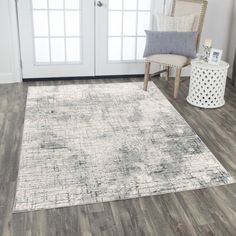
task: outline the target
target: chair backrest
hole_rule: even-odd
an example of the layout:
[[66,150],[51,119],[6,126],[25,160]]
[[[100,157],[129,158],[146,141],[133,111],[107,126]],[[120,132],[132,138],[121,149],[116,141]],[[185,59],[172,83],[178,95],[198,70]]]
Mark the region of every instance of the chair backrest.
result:
[[181,16],[193,14],[195,15],[195,20],[193,30],[198,32],[197,44],[197,48],[199,48],[200,38],[201,40],[201,35],[203,27],[205,16],[207,8],[208,2],[207,0],[173,0],[172,10],[171,15],[174,16]]

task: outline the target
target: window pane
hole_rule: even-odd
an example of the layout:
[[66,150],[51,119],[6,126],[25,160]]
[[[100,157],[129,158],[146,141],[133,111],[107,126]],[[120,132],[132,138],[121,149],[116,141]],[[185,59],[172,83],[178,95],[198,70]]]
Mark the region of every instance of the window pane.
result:
[[111,61],[117,60],[121,60],[121,37],[110,37],[108,41],[108,59]]
[[110,11],[109,14],[109,29],[108,34],[111,36],[121,36],[122,32],[122,12],[120,11],[116,12],[118,11]]
[[124,9],[127,10],[136,10],[137,8],[137,0],[124,0]]
[[64,16],[63,11],[50,11],[50,32],[51,36],[64,36]]
[[80,60],[80,39],[78,38],[67,38],[66,41],[66,50],[67,62],[79,62]]
[[80,0],[65,0],[65,9],[79,9],[80,7]]
[[52,9],[63,9],[63,0],[48,0],[49,2],[49,8]]
[[123,25],[123,34],[126,36],[131,36],[136,35],[136,12],[124,12]]
[[66,17],[66,35],[69,36],[79,36],[80,34],[80,13],[76,11],[66,11],[65,15]]
[[64,38],[51,38],[51,58],[52,62],[65,62],[65,47]]
[[37,36],[48,36],[48,16],[47,11],[40,10],[38,11],[33,11],[33,19],[34,31],[34,35]]
[[121,10],[122,8],[122,0],[109,0],[109,9],[117,10]]
[[49,49],[49,39],[47,38],[35,38],[35,42],[34,40],[35,46],[35,59],[37,63],[48,63],[50,62]]
[[146,38],[144,37],[140,37],[138,38],[137,39],[137,60],[143,60],[143,55],[145,47],[146,42]]
[[138,35],[145,35],[145,30],[151,29],[150,28],[150,13],[148,12],[139,12],[138,15]]
[[150,5],[151,1],[149,0],[139,0],[139,6],[138,4],[139,8],[138,6],[139,10],[150,10],[151,8],[151,3]]
[[123,40],[123,60],[135,60],[135,38],[131,37],[127,38],[128,37],[124,37]]
[[47,0],[32,0],[32,5],[34,9],[47,9]]

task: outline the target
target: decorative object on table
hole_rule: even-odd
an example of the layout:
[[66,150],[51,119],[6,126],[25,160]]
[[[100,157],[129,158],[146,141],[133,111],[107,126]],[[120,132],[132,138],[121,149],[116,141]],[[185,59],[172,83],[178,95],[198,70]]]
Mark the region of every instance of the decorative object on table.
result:
[[212,46],[212,39],[208,39],[210,38],[206,39],[205,40],[204,45],[207,47],[211,48]]
[[187,99],[189,103],[195,106],[203,108],[215,108],[222,107],[225,103],[224,97],[227,75],[229,64],[225,62],[221,61],[219,65],[212,65],[208,63],[198,60],[194,60],[190,63],[192,64],[192,69],[190,81],[189,93]]
[[210,56],[208,60],[208,63],[214,65],[218,65],[220,64],[223,52],[223,50],[219,49],[212,48],[210,54]]
[[75,85],[39,87],[29,87],[27,99],[26,112],[15,203],[14,211],[25,211],[103,202],[141,197],[229,184],[235,181],[219,162],[197,135],[156,86],[151,82],[149,92],[142,91],[143,82],[131,83]]
[[210,54],[212,47],[212,40],[210,39],[206,39],[204,44],[201,47],[199,55],[198,53],[198,58],[203,61],[208,62],[209,56],[210,58]]
[[[177,98],[181,79],[181,74],[182,68],[188,66],[190,63],[191,59],[187,57],[181,55],[169,54],[156,54],[145,58],[145,69],[144,86],[144,90],[147,91],[148,83],[150,76],[150,69],[151,63],[156,63],[160,65],[165,68],[165,69],[156,73],[152,76],[158,75],[166,71],[166,80],[169,76],[170,67],[176,69],[176,74],[174,90],[174,98]],[[204,20],[208,2],[207,0],[173,0],[171,16],[178,16],[194,15],[195,19],[192,30],[198,33],[196,45],[197,50],[198,49],[202,31]]]
[[151,31],[145,30],[146,34],[146,45],[144,53],[144,57],[149,57],[158,54],[176,54],[184,56],[190,58],[196,58],[196,48],[197,32],[169,32]]

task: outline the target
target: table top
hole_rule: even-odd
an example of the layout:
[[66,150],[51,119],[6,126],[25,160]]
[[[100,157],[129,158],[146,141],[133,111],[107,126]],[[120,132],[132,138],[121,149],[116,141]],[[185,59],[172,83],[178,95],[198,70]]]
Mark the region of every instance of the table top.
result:
[[200,68],[208,70],[218,70],[227,69],[229,68],[229,64],[227,62],[223,61],[221,61],[219,65],[213,65],[206,62],[198,59],[195,59],[191,61],[191,64],[194,66],[200,67]]

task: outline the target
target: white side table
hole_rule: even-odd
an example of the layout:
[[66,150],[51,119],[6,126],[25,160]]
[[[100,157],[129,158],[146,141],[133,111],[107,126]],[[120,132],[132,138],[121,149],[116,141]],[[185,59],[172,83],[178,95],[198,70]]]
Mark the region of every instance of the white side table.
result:
[[215,108],[222,107],[225,103],[224,97],[225,91],[226,82],[229,65],[225,62],[221,61],[219,65],[211,65],[205,62],[196,59],[191,62],[192,68],[190,83],[189,92],[187,99],[188,103],[198,107],[205,108]]

